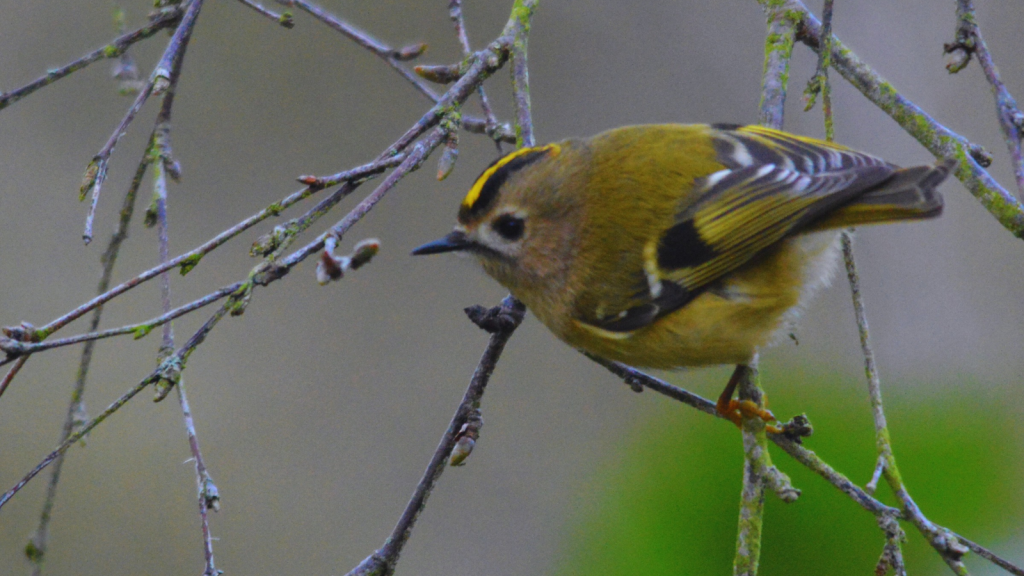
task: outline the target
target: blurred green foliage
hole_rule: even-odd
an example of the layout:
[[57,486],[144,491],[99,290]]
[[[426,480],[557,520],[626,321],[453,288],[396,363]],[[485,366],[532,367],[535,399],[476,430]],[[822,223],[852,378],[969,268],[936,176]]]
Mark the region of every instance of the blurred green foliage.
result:
[[[731,425],[667,401],[657,416],[639,425],[601,472],[584,484],[577,498],[576,516],[560,564],[560,574],[730,574],[734,553],[742,458],[740,435]],[[905,483],[928,518],[995,550],[1024,529],[1020,409],[1000,399],[1017,397],[1018,391],[992,389],[982,397],[959,396],[954,382],[901,387],[899,382],[883,383],[895,451]],[[798,501],[787,505],[768,493],[760,573],[766,576],[810,574],[872,574],[884,541],[873,517],[824,481],[773,446],[772,458],[803,492]],[[865,385],[849,377],[763,367],[762,381],[774,401],[772,407],[780,417],[806,411],[816,431],[804,444],[861,486],[871,477],[874,461],[874,434]],[[902,524],[909,538],[903,549],[911,572],[940,574],[948,570],[912,525]],[[894,499],[883,481],[877,496],[892,505]],[[968,557],[969,568],[986,561]]]

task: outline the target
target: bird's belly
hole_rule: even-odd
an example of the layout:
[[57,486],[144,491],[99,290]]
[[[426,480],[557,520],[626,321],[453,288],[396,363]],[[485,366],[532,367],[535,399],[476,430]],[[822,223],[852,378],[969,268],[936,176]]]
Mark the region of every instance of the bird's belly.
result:
[[723,364],[740,364],[749,362],[758,350],[770,344],[786,333],[803,307],[817,289],[827,284],[838,261],[837,233],[829,232],[791,238],[742,267],[680,309],[657,320],[650,325],[631,332],[614,333],[581,323],[569,327],[562,336],[568,343],[596,355],[641,367],[671,368]]

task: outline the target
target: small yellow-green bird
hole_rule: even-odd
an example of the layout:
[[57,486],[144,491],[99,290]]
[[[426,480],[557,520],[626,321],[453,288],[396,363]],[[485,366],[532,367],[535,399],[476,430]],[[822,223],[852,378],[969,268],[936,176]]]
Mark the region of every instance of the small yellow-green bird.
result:
[[[487,273],[511,291],[561,340],[590,354],[640,367],[666,368],[749,363],[758,351],[784,335],[816,290],[828,283],[839,261],[838,229],[859,225],[937,217],[944,205],[936,189],[956,163],[952,161],[908,168],[838,145],[759,126],[714,125],[644,125],[616,128],[593,137],[516,150],[492,163],[477,179],[460,206],[457,225],[449,235],[415,249],[414,255],[461,251],[475,255]],[[732,381],[718,402],[719,411],[734,412]]]

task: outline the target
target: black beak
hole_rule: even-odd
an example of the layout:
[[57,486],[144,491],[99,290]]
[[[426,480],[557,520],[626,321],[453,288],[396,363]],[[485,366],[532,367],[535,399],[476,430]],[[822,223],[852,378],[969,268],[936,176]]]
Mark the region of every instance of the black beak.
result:
[[447,235],[437,240],[425,244],[412,251],[411,255],[424,255],[465,250],[471,247],[472,243],[468,238],[465,233],[459,230],[455,230]]

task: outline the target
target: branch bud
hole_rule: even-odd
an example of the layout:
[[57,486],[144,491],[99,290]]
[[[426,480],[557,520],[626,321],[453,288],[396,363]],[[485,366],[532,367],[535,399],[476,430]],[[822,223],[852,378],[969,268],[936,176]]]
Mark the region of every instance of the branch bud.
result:
[[456,441],[451,452],[449,460],[449,465],[455,467],[462,466],[471,453],[479,436],[483,423],[481,414],[478,409],[474,409],[467,418],[467,420],[456,435],[455,439]]
[[414,72],[422,78],[431,82],[442,84],[449,84],[458,80],[462,75],[462,71],[458,65],[420,65],[413,68]]
[[426,43],[420,43],[416,44],[410,45],[391,52],[391,57],[402,62],[413,60],[421,55],[427,50],[428,46]]

